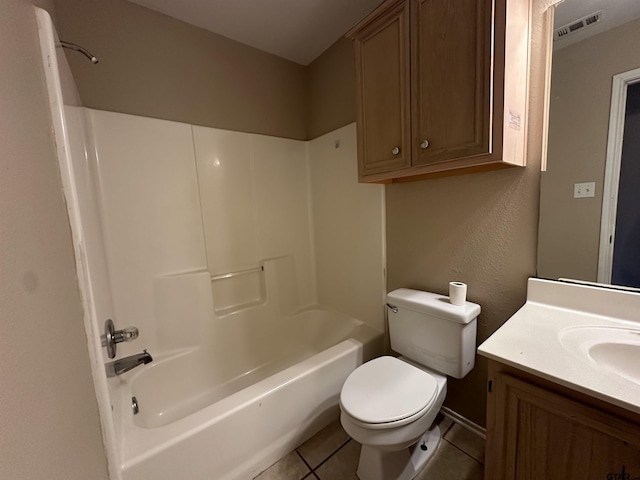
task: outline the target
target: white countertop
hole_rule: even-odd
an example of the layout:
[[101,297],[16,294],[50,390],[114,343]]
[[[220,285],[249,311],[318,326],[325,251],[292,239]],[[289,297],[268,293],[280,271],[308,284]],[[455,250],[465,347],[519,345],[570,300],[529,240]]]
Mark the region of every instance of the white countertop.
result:
[[477,349],[479,354],[605,401],[640,414],[640,385],[596,364],[587,357],[567,348],[560,340],[560,332],[568,328],[588,326],[640,329],[640,294],[590,286],[569,284],[539,279],[529,279],[527,301],[523,307]]

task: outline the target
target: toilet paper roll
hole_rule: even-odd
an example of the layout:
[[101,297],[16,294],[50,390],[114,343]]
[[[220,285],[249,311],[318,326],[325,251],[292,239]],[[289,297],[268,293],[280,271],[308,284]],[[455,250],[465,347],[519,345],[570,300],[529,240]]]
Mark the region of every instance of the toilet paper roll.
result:
[[459,282],[449,282],[449,299],[451,304],[459,306],[463,306],[466,300],[467,286],[465,283]]

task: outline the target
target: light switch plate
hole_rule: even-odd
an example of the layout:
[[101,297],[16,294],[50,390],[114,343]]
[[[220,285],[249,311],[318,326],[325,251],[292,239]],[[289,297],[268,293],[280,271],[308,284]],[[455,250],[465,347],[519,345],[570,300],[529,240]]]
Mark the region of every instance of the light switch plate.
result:
[[574,193],[573,198],[586,198],[595,196],[595,182],[586,182],[582,183],[574,183]]

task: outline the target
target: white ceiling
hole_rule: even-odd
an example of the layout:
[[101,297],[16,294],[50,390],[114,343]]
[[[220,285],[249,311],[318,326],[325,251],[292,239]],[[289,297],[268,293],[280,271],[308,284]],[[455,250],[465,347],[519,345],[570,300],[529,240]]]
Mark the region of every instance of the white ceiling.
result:
[[211,31],[245,44],[304,65],[309,64],[379,4],[382,0],[129,0],[135,3],[144,6],[188,23]]
[[560,39],[555,42],[554,48],[562,48],[580,41],[640,17],[640,0],[566,0],[557,5],[555,13],[555,28],[562,27],[588,15],[602,11],[602,20],[595,24],[566,37]]

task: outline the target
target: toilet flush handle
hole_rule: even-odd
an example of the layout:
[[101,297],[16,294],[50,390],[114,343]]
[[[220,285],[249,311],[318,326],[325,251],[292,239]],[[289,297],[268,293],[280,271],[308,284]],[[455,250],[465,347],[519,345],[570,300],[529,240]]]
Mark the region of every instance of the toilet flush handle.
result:
[[390,309],[391,309],[393,313],[398,313],[398,307],[394,305],[387,303],[386,306]]

